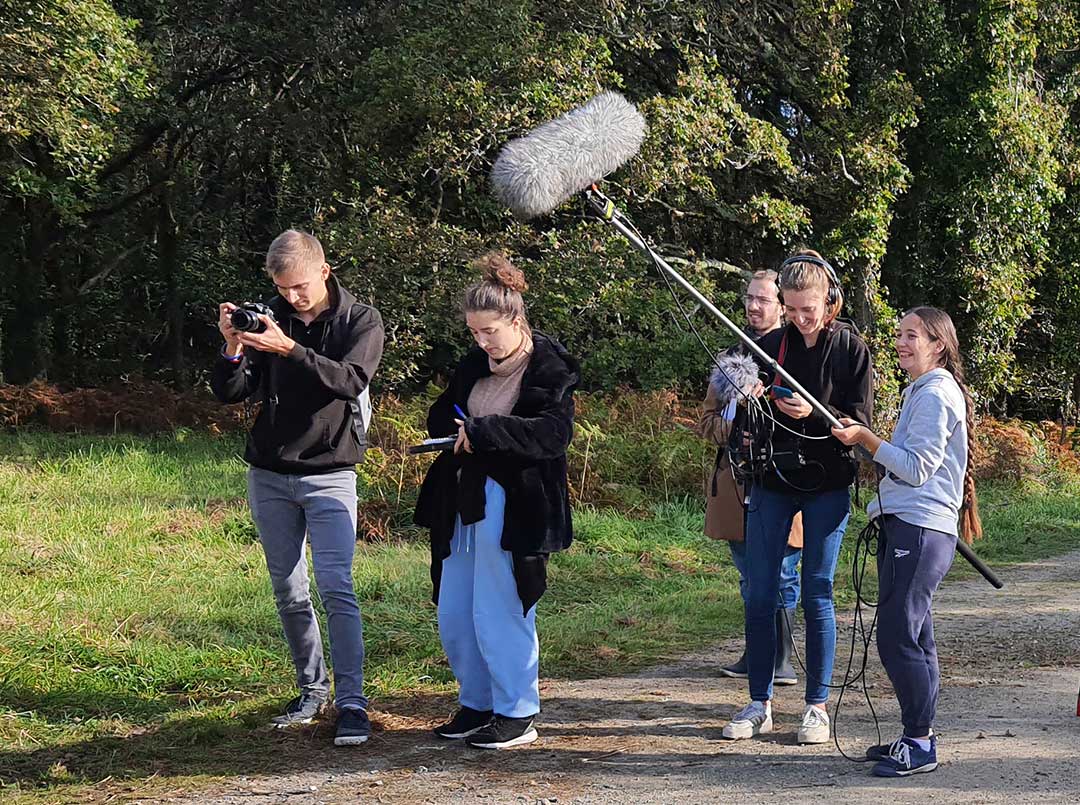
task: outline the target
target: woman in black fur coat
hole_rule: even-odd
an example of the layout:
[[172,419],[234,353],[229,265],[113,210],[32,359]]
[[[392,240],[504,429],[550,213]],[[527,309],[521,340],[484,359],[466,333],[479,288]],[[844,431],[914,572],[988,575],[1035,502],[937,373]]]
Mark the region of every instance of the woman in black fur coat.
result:
[[429,410],[427,425],[431,437],[458,436],[454,449],[441,454],[428,471],[417,502],[415,522],[430,529],[432,578],[441,639],[460,689],[460,711],[435,733],[444,739],[463,738],[473,747],[497,749],[532,742],[538,737],[533,723],[539,711],[538,670],[539,652],[534,608],[546,588],[547,555],[570,546],[572,535],[566,453],[573,430],[573,393],[579,381],[579,365],[554,338],[530,330],[521,293],[527,288],[523,275],[503,255],[492,254],[478,260],[484,278],[467,290],[463,304],[467,324],[477,345],[464,356],[447,388]]

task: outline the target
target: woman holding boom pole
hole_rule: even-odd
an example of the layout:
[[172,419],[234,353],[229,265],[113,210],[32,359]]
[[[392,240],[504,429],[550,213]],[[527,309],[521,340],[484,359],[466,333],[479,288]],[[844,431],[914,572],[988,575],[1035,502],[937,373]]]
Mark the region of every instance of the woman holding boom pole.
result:
[[[855,477],[855,465],[846,447],[831,435],[829,421],[775,377],[771,396],[775,422],[768,470],[753,480],[746,520],[747,591],[745,628],[751,701],[722,729],[725,739],[747,738],[772,731],[772,699],[780,570],[794,516],[803,513],[802,604],[806,622],[805,707],[798,733],[798,743],[824,743],[830,739],[830,722],[826,709],[837,641],[832,582],[850,511],[850,487]],[[806,250],[786,259],[781,267],[779,282],[788,325],[759,339],[758,345],[771,356],[810,394],[837,416],[848,416],[869,426],[872,407],[870,359],[866,345],[850,326],[837,320],[844,298],[833,268],[817,252]]]

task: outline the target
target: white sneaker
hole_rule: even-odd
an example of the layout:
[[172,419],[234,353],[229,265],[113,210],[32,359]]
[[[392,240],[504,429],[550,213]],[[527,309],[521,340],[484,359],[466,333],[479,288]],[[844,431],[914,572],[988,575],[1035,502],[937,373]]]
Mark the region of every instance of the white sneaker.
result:
[[823,710],[815,706],[807,705],[801,724],[798,731],[797,742],[801,744],[817,744],[828,743],[830,739],[830,720],[828,714]]
[[759,734],[772,732],[773,726],[771,711],[771,703],[753,701],[742,709],[723,729],[722,734],[725,739],[735,740],[749,738]]

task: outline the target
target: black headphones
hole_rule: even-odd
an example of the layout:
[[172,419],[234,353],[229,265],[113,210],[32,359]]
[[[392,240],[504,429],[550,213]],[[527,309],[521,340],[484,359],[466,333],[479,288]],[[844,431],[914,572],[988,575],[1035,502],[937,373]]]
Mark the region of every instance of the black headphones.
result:
[[797,263],[809,263],[820,267],[825,271],[829,285],[826,297],[826,306],[830,308],[838,304],[841,298],[841,287],[837,274],[831,265],[823,259],[812,255],[801,254],[786,258],[778,268],[776,280],[779,295],[781,292],[780,283],[782,271],[788,266]]

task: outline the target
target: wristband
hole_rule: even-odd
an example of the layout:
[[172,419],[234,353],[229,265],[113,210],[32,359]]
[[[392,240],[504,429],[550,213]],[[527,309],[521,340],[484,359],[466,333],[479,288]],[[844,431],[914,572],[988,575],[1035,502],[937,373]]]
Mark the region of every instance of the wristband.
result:
[[226,352],[227,345],[222,347],[221,356],[226,360],[232,363],[237,363],[241,361],[243,357],[243,351],[234,356],[229,356]]

